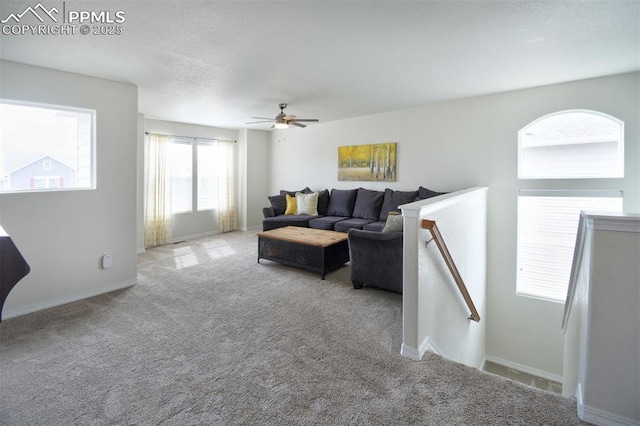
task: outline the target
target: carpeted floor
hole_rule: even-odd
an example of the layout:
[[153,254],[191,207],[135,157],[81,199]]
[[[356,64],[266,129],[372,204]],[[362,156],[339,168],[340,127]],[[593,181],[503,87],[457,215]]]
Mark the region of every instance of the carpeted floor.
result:
[[257,262],[255,233],[234,233],[151,249],[139,256],[139,284],[129,289],[1,322],[0,328],[0,425],[84,425],[305,424],[327,424],[532,425],[580,425],[574,401],[428,354],[419,363],[400,356],[402,296],[372,288],[352,289],[348,266],[327,275],[325,282],[317,275],[267,261]]

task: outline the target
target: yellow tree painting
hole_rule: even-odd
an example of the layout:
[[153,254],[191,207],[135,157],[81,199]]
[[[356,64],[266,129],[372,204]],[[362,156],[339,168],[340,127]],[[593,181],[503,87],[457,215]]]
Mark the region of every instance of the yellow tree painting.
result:
[[363,145],[343,146],[338,147],[338,181],[396,181],[396,163],[397,143],[393,142],[391,143],[384,143]]

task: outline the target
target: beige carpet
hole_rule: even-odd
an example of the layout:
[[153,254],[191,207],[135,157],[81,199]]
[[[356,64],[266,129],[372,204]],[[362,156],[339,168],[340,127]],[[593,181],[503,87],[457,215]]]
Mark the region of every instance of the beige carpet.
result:
[[254,233],[235,233],[152,249],[139,256],[139,284],[132,288],[72,304],[8,320],[0,324],[0,425],[148,425],[239,424],[478,425],[579,425],[574,401],[428,354],[420,362],[411,361],[399,355],[401,340],[401,296],[370,288],[355,291],[350,284],[348,266],[329,274],[324,282],[317,275],[267,261],[257,264],[257,239]]

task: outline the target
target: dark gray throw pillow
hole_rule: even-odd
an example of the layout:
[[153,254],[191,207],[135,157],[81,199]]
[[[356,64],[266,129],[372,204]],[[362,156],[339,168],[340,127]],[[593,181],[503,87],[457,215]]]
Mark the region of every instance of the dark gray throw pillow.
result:
[[420,200],[427,199],[432,197],[444,194],[447,194],[444,192],[436,192],[421,186],[420,186],[418,191],[418,195],[415,201]]
[[349,190],[344,190],[332,189],[327,211],[327,215],[331,216],[350,217],[352,216],[354,206],[358,190],[357,189]]
[[327,212],[329,204],[330,197],[329,192],[326,188],[325,190],[319,191],[318,194],[318,203],[317,208],[319,216],[320,215],[327,215]]
[[391,189],[387,188],[384,194],[384,201],[380,213],[379,221],[386,221],[388,216],[389,212],[394,212],[398,210],[398,206],[405,204],[410,203],[415,201],[418,195],[419,191],[395,191]]
[[384,192],[369,190],[360,187],[357,191],[357,195],[353,211],[353,217],[374,220],[378,220],[383,202],[384,198]]
[[269,196],[268,198],[271,204],[271,207],[274,209],[275,215],[283,215],[286,209],[286,195],[276,195],[272,196]]

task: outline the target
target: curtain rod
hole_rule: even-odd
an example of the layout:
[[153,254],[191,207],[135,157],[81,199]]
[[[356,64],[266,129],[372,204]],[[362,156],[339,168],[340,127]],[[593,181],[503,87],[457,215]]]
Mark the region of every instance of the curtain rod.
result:
[[234,140],[229,140],[217,138],[206,138],[200,137],[186,136],[174,135],[158,133],[150,132],[145,131],[145,135],[150,135],[150,134],[162,136],[166,136],[180,138],[199,140],[206,140],[217,141],[232,142],[236,143],[238,141]]

